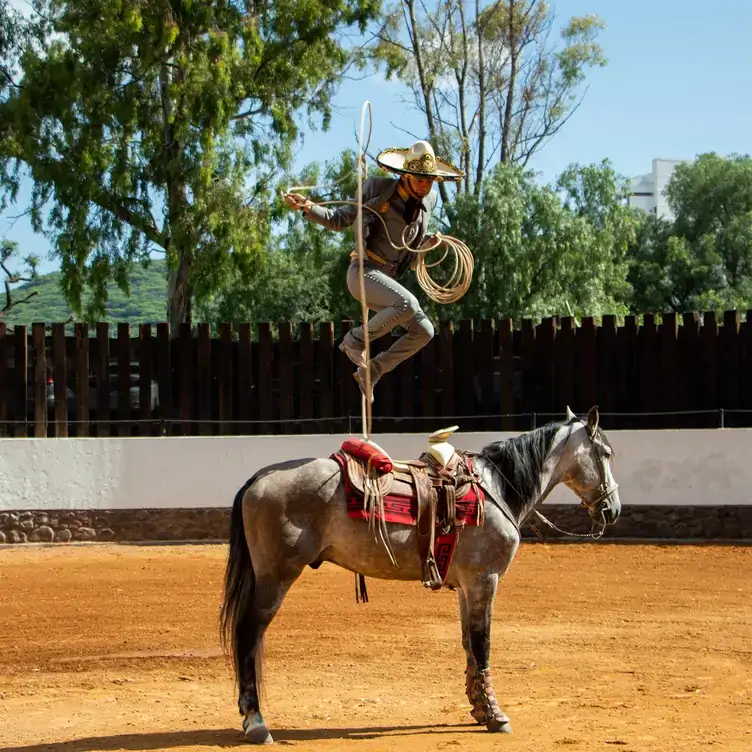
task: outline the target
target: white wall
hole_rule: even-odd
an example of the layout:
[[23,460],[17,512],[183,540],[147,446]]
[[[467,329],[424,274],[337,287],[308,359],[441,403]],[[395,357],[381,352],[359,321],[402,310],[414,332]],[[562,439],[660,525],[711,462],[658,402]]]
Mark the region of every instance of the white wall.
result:
[[[229,507],[239,487],[260,468],[278,460],[310,456],[327,456],[338,449],[346,435],[318,435],[290,437],[221,437],[65,439],[0,439],[0,511],[32,509],[123,509],[173,507]],[[752,505],[752,429],[723,430],[711,429],[671,431],[611,431],[607,433],[618,455],[613,469],[623,504],[688,505]],[[427,446],[426,434],[385,434],[371,437],[396,459],[417,457]],[[458,447],[477,451],[487,444],[513,434],[457,433],[454,444]],[[548,500],[557,503],[578,503],[576,497],[562,486]]]

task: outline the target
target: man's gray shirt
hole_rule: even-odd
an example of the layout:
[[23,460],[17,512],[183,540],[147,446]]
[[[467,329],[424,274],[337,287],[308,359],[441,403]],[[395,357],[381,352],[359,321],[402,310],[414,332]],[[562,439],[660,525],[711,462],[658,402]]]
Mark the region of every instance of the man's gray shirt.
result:
[[[393,248],[389,241],[395,245],[401,246],[403,242],[402,238],[406,225],[404,217],[405,202],[398,193],[399,179],[376,177],[372,177],[364,181],[362,189],[363,205],[375,210],[386,224],[386,230],[377,216],[370,209],[363,208],[364,237],[366,248],[388,262],[399,264],[405,260],[410,251],[399,251]],[[307,219],[333,231],[341,231],[353,225],[357,217],[357,207],[354,203],[340,206],[335,209],[324,206],[313,205],[307,215]],[[414,249],[423,240],[427,232],[430,217],[438,202],[438,193],[433,190],[421,199],[422,205],[418,215],[419,230],[415,240],[410,244]]]

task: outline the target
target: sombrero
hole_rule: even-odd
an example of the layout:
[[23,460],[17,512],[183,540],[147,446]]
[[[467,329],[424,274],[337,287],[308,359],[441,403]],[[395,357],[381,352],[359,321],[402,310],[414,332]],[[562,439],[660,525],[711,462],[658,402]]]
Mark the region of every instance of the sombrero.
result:
[[426,141],[418,141],[409,148],[396,148],[392,147],[385,149],[378,154],[376,161],[379,166],[394,173],[430,177],[438,181],[459,181],[464,177],[464,173],[447,161],[436,157],[432,146]]

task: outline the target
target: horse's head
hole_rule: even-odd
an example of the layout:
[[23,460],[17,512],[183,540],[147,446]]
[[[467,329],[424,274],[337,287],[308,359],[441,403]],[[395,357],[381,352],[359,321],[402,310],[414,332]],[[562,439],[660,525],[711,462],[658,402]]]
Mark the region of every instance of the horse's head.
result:
[[597,407],[593,407],[589,410],[586,421],[578,419],[567,406],[567,420],[574,427],[563,451],[567,454],[566,471],[562,480],[581,500],[581,505],[587,509],[594,522],[600,522],[604,527],[617,521],[621,511],[621,504],[618,491],[618,485],[614,479],[611,468],[611,462],[614,452],[599,424],[599,416]]

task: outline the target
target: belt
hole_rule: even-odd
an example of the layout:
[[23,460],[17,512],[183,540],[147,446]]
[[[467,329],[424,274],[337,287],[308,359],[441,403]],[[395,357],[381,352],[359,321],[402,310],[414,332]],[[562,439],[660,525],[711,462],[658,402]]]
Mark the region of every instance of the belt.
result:
[[[366,248],[365,253],[368,259],[373,261],[379,264],[386,266],[395,264],[397,262],[390,262],[386,260],[382,257],[367,249]],[[350,259],[359,259],[359,255],[356,249],[350,255]]]

